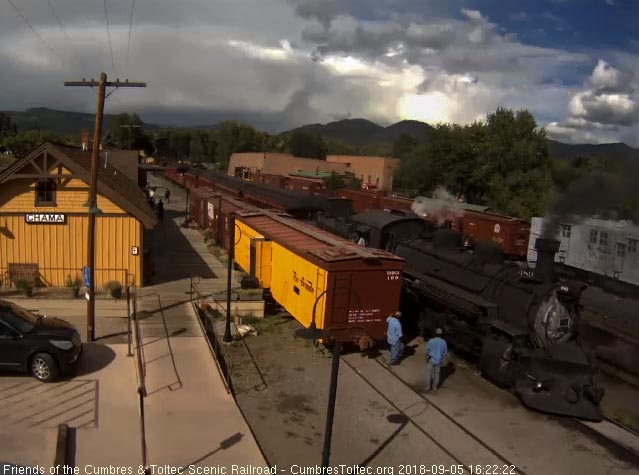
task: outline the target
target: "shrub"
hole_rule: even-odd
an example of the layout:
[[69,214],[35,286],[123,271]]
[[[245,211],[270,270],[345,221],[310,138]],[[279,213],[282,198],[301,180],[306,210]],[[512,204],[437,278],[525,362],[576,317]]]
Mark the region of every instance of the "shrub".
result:
[[115,281],[109,281],[105,283],[104,287],[108,290],[113,292],[114,291],[122,289],[122,284],[118,281],[113,280]]
[[33,291],[34,286],[34,282],[32,280],[26,279],[16,279],[14,282],[17,289],[18,290],[26,294],[27,295],[31,295]]
[[118,281],[110,281],[105,283],[105,288],[110,291],[111,296],[116,299],[117,299],[121,298],[122,294],[122,286],[120,282]]
[[74,279],[71,278],[71,275],[68,275],[65,282],[65,285],[67,288],[78,289],[83,286],[82,285],[82,280],[77,277]]

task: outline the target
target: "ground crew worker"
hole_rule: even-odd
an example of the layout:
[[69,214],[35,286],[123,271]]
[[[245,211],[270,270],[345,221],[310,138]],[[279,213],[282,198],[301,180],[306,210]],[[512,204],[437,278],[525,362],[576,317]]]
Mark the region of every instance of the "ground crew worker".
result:
[[426,371],[426,391],[437,391],[439,386],[441,365],[447,353],[447,345],[445,341],[441,336],[443,332],[441,328],[436,328],[436,337],[429,339],[426,345],[426,356],[427,360]]
[[386,320],[388,325],[387,332],[387,341],[390,346],[390,357],[388,363],[389,366],[398,365],[403,353],[403,346],[402,339],[403,335],[402,330],[402,326],[400,320],[402,312],[398,311],[393,315],[389,316]]

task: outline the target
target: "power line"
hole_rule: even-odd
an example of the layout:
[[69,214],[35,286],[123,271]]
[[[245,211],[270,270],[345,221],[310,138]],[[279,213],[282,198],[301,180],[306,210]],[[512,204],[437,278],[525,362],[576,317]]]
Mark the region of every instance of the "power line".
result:
[[110,53],[111,57],[112,67],[113,73],[117,76],[115,65],[113,52],[111,40],[109,22],[107,8],[107,1],[103,0],[106,23],[108,40]]
[[128,69],[128,65],[130,49],[132,31],[133,27],[133,16],[134,12],[135,0],[132,0],[130,14],[130,18],[129,29],[128,38],[127,49],[125,65],[125,71],[129,70]]
[[30,23],[20,10],[13,2],[12,0],[7,0],[9,4],[13,7],[16,12],[27,26],[28,26],[47,50],[53,55],[61,62],[63,62],[61,58],[57,53],[54,48],[49,45],[40,34]]
[[[50,8],[52,13],[56,19],[60,28],[69,42],[73,44],[72,40],[70,38],[68,33],[61,20],[61,19],[55,10],[50,0],[46,0]],[[86,73],[89,71],[78,53],[77,59],[83,71]]]

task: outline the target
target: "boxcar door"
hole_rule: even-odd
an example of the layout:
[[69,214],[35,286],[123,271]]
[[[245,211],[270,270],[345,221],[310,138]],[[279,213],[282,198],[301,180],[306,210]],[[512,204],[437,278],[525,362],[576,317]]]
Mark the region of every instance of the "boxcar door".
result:
[[347,271],[345,272],[338,272],[334,273],[333,286],[331,307],[332,313],[330,322],[332,327],[343,327],[347,325],[351,294],[352,273]]
[[256,277],[257,255],[257,251],[258,241],[254,239],[250,239],[249,262],[249,273],[251,277]]
[[626,253],[626,247],[625,243],[617,242],[616,241],[615,245],[614,266],[615,276],[616,277],[623,272],[624,261]]

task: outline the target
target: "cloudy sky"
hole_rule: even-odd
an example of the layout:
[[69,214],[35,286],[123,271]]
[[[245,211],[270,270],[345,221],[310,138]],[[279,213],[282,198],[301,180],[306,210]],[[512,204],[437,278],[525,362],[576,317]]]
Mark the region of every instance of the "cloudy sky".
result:
[[146,122],[181,124],[210,124],[231,117],[273,132],[304,124],[362,116],[384,125],[403,119],[465,123],[480,119],[500,106],[530,109],[552,138],[573,143],[598,143],[620,141],[639,147],[639,0],[135,0],[130,37],[131,0],[0,0],[0,110],[19,110],[38,106],[92,112],[96,95],[88,88],[63,88],[63,81],[95,77],[103,70],[110,76],[148,82],[148,89],[117,90],[108,100],[107,112],[138,111]]

